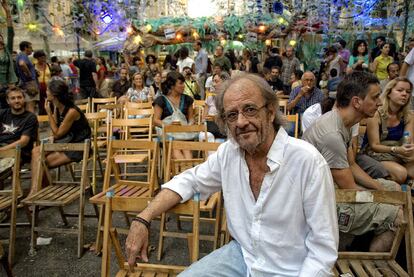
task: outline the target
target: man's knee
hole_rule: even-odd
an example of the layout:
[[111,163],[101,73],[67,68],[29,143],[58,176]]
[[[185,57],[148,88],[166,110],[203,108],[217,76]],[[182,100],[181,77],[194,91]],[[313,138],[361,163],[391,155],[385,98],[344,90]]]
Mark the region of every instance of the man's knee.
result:
[[402,223],[404,219],[403,211],[402,208],[399,208],[398,212],[393,224],[394,224],[395,227],[397,227],[402,224]]

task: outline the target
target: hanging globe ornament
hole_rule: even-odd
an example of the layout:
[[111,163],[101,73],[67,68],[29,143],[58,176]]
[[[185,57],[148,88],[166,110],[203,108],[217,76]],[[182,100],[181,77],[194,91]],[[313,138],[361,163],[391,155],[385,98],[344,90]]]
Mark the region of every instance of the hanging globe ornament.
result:
[[273,3],[273,12],[277,14],[282,15],[283,13],[284,7],[282,3],[278,1],[277,1]]

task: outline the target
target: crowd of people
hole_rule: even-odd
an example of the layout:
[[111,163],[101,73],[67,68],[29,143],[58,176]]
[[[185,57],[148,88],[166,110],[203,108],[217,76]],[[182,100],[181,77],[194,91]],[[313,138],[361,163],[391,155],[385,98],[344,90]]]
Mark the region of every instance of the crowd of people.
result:
[[[194,192],[200,192],[204,198],[216,191],[223,190],[229,228],[233,241],[190,268],[186,276],[202,276],[200,272],[229,270],[228,276],[246,276],[246,272],[279,274],[289,276],[327,275],[337,257],[339,231],[357,236],[374,232],[369,250],[382,252],[391,249],[395,227],[401,222],[402,212],[398,206],[381,204],[335,205],[334,188],[364,190],[401,190],[400,185],[414,180],[414,123],[411,100],[414,78],[414,39],[410,40],[407,53],[397,53],[394,45],[381,36],[376,38],[376,47],[370,50],[367,41],[356,39],[350,51],[342,38],[327,48],[318,71],[304,71],[293,46],[267,48],[261,59],[256,52],[245,49],[239,55],[219,44],[212,56],[205,50],[201,41],[194,42],[192,49],[182,46],[177,53],[166,56],[162,63],[156,54],[148,54],[144,57],[128,57],[118,64],[101,57],[95,57],[92,51],[86,50],[82,58],[48,58],[44,50],[33,51],[31,42],[21,41],[18,55],[13,55],[13,33],[8,16],[8,27],[7,41],[0,35],[0,150],[14,148],[18,143],[22,148],[22,163],[31,163],[31,170],[35,173],[39,158],[39,147],[35,146],[39,125],[35,115],[47,115],[54,142],[76,143],[91,137],[90,127],[84,114],[75,104],[75,99],[115,96],[120,104],[131,102],[151,102],[154,109],[154,124],[160,133],[163,124],[195,124],[194,100],[205,100],[204,114],[199,115],[215,138],[230,139],[202,165],[188,171],[164,185],[155,202],[138,216],[142,219],[132,223],[126,244],[131,265],[139,254],[145,259],[148,231],[145,224],[176,203],[190,199]],[[288,98],[287,112],[300,115],[301,140],[290,137],[283,128],[284,118],[277,106],[280,98]],[[51,168],[83,159],[78,152],[68,153],[47,153],[46,163]],[[192,158],[191,151],[174,152],[175,158]],[[42,187],[33,179],[29,196]],[[360,139],[359,130],[361,122],[366,124],[366,131]],[[276,218],[270,215],[276,210],[281,211]],[[276,248],[284,253],[274,253]],[[8,8],[3,7],[9,16]]]

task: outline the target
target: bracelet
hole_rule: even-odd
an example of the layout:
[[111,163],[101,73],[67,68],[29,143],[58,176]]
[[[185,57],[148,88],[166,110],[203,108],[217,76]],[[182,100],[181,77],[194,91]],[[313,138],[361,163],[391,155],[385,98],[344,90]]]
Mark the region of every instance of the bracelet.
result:
[[392,146],[391,149],[391,153],[396,153],[397,147],[396,146]]
[[146,230],[150,230],[150,224],[151,226],[150,222],[149,222],[141,217],[137,216],[136,217],[132,219],[132,221],[136,221],[141,223],[148,229]]

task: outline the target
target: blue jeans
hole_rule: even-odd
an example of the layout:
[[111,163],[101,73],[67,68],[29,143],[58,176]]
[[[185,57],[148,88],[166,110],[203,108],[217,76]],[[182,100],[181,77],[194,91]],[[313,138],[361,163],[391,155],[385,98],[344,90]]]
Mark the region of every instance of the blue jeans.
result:
[[193,264],[178,276],[183,277],[192,277],[196,276],[201,277],[243,277],[247,276],[247,269],[239,243],[233,240],[231,242],[224,246],[214,251],[208,255],[204,257],[197,262]]

